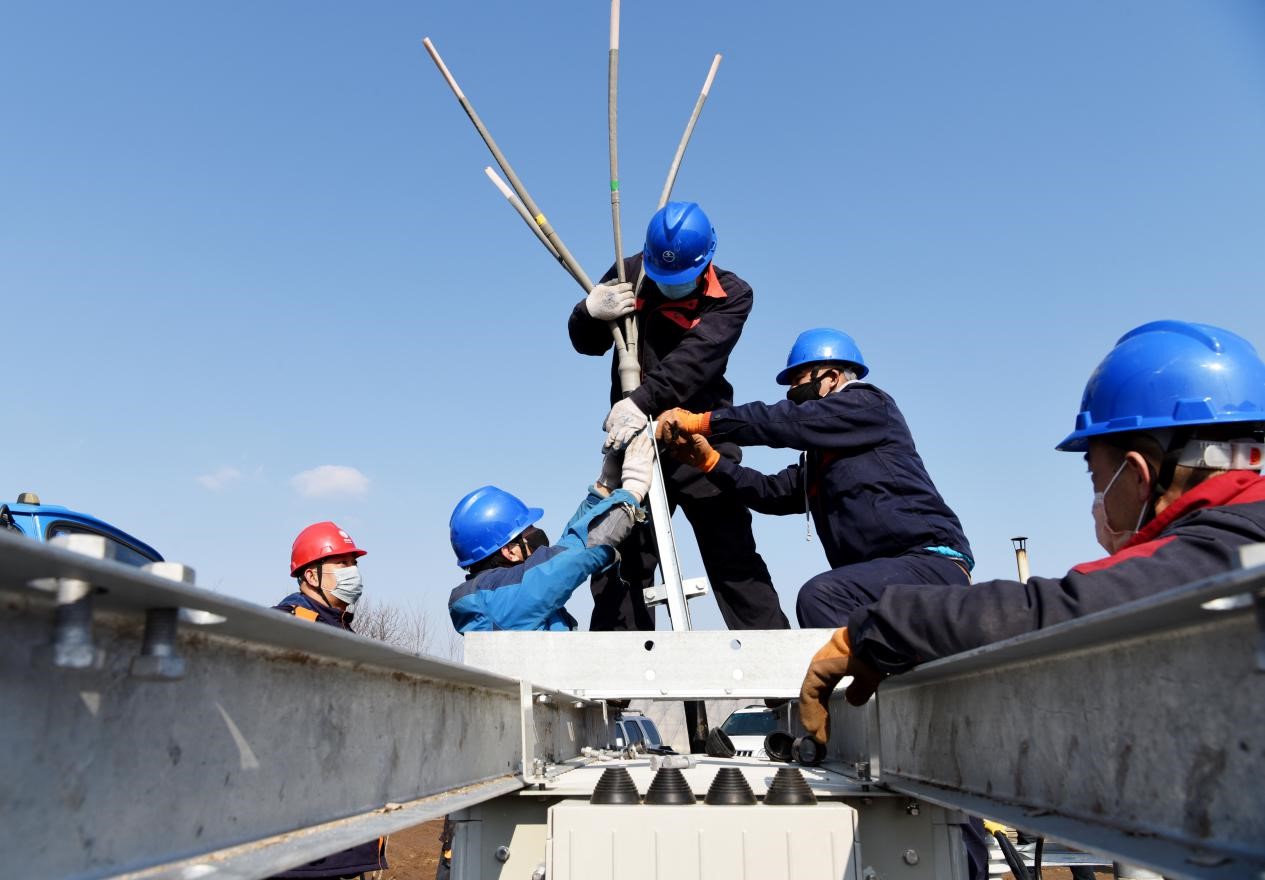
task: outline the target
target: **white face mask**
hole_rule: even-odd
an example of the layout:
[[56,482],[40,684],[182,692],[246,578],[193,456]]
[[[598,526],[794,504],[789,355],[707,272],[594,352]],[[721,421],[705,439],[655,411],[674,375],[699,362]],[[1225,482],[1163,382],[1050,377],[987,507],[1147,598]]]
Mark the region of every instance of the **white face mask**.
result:
[[363,583],[358,566],[353,565],[335,570],[334,575],[337,586],[330,593],[349,606],[355,605],[363,591]]
[[1133,537],[1141,526],[1146,510],[1146,504],[1141,510],[1134,528],[1130,530],[1115,530],[1109,523],[1105,503],[1105,498],[1119,476],[1123,471],[1128,460],[1122,462],[1104,490],[1094,493],[1092,508],[1096,539],[1100,546],[1110,554],[1115,554]]

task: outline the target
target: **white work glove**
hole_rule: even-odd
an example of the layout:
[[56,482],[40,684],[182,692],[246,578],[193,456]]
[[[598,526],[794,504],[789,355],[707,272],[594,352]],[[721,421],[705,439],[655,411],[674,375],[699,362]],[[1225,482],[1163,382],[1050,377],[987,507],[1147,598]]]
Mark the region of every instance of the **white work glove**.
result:
[[645,497],[651,484],[654,449],[652,438],[649,431],[642,431],[629,444],[624,453],[622,469],[622,487],[632,495],[639,504]]
[[623,452],[608,449],[604,456],[601,470],[595,484],[611,491],[618,489],[620,484]]
[[586,309],[592,318],[603,321],[611,321],[622,317],[635,310],[635,295],[632,284],[628,282],[620,283],[597,284],[588,294],[585,300]]
[[607,431],[608,435],[603,447],[605,449],[622,450],[648,423],[648,416],[644,413],[628,398],[623,398],[614,404],[603,424],[603,429]]

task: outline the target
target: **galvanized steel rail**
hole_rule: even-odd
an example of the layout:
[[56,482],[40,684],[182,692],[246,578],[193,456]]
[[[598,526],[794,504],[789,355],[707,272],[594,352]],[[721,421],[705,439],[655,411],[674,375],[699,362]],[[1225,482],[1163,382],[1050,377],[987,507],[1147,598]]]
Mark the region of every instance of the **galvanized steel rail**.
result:
[[832,752],[887,788],[1049,836],[1175,877],[1259,878],[1265,875],[1265,674],[1259,662],[1265,587],[1265,545],[1244,549],[1244,568],[1091,616],[928,664],[887,681],[863,712],[847,707],[840,693],[832,704],[835,723]]
[[[544,761],[565,760],[601,737],[602,709],[570,696],[541,691],[514,679],[407,652],[127,566],[0,532],[0,687],[6,707],[0,715],[0,845],[7,877],[260,877],[519,788]],[[185,662],[182,677],[156,680],[143,663],[138,667],[146,609],[196,609],[180,617],[219,621],[198,626],[185,623],[171,648]],[[58,585],[67,582],[91,585],[73,607],[92,627],[87,668],[57,666],[52,648]]]

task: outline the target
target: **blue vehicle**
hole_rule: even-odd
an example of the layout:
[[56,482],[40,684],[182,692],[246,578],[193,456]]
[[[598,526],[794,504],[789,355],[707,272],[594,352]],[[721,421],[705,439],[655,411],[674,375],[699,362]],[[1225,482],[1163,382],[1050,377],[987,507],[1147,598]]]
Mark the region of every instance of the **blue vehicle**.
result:
[[131,535],[95,517],[56,505],[43,504],[35,493],[26,492],[19,495],[17,502],[0,504],[0,530],[15,530],[29,537],[46,542],[57,536],[67,534],[87,534],[103,536],[114,549],[114,560],[139,567],[149,563],[163,561],[163,557],[155,549]]

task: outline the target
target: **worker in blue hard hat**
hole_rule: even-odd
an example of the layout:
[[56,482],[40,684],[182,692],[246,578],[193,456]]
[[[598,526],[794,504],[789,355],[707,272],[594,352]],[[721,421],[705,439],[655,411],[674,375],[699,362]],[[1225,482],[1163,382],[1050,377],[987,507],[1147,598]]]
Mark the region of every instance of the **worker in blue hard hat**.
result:
[[948,591],[912,586],[887,591],[876,603],[857,609],[812,660],[801,691],[800,714],[807,731],[823,743],[829,738],[828,696],[845,675],[855,677],[846,698],[857,706],[869,699],[885,675],[903,672],[918,664],[1080,617],[1239,567],[1238,548],[1265,540],[1265,481],[1260,474],[1265,454],[1265,363],[1247,339],[1215,326],[1177,321],[1156,321],[1126,332],[1093,372],[1085,388],[1073,431],[1057,445],[1058,450],[1084,453],[1093,489],[1092,515],[1096,539],[1108,556],[1078,565],[1061,578],[1030,577],[1025,583],[1000,580],[977,584],[966,590]]
[[618,558],[615,548],[641,518],[639,506],[650,486],[653,445],[648,433],[643,433],[623,451],[607,451],[601,473],[555,544],[550,544],[544,532],[534,526],[544,513],[495,486],[483,486],[460,499],[450,518],[450,540],[459,565],[468,571],[467,578],[449,596],[449,610],[455,628],[462,633],[478,630],[574,630],[578,623],[563,607],[576,588],[591,576],[612,568]]
[[[608,322],[634,313],[639,333],[638,355],[642,382],[627,398],[622,396],[616,357],[611,360],[611,409],[604,423],[608,445],[619,448],[645,427],[648,419],[677,406],[704,411],[732,404],[734,391],[725,377],[728,361],[753,305],[752,288],[737,275],[712,263],[718,242],[714,227],[700,206],[692,202],[669,202],[650,219],[642,253],[625,260],[624,277],[635,280],[644,267],[646,280],[638,296],[630,283],[618,284],[615,266],[573,310],[567,326],[574,348],[582,354],[600,356],[613,349]],[[728,628],[785,628],[789,625],[752,534],[750,512],[736,497],[687,464],[664,461],[664,479],[670,507],[681,506],[693,528],[704,567]],[[636,529],[621,549],[620,578],[606,572],[592,579],[593,605],[592,630],[654,629],[654,614],[643,601],[643,588],[650,587],[658,558],[651,529]],[[737,462],[742,455],[736,444],[719,444],[719,453]]]
[[[865,380],[870,370],[851,336],[832,328],[817,328],[800,333],[775,381],[789,387],[786,401],[728,406],[701,413],[678,409],[661,416],[659,434],[676,456],[703,471],[757,512],[776,515],[803,514],[810,516],[832,568],[807,580],[797,596],[796,612],[801,627],[838,627],[854,609],[878,599],[889,584],[968,585],[972,553],[959,521],[935,487],[919,455],[906,422],[891,395]],[[799,461],[768,476],[717,454],[712,440],[801,450]]]

